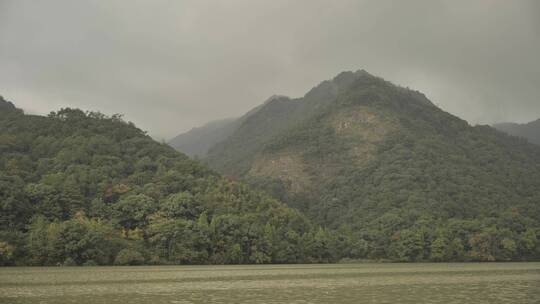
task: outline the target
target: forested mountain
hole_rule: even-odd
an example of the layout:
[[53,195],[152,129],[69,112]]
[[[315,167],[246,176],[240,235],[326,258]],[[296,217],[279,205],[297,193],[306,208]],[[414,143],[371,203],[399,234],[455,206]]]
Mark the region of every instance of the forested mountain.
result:
[[204,160],[227,178],[168,146],[154,141],[142,131],[119,117],[67,108],[44,116],[27,115],[5,100],[0,100],[0,265],[190,264],[334,262],[343,259],[387,259],[399,261],[461,261],[540,260],[540,147],[485,126],[471,127],[464,121],[437,108],[421,93],[396,86],[364,71],[342,73],[332,80],[323,82],[301,98],[274,97],[230,124],[236,124],[230,134],[216,141]]
[[179,135],[169,141],[169,145],[181,152],[182,152],[191,157],[200,158],[206,157],[208,150],[216,144],[231,135],[237,128],[240,120],[236,119],[223,119],[225,120],[212,121],[200,127],[194,128],[187,132]]
[[228,180],[168,146],[155,141],[133,125],[125,122],[117,115],[110,116],[70,108],[51,113],[48,117],[28,115],[2,99],[0,103],[0,265],[24,265],[165,264],[189,264],[326,262],[339,259],[341,255],[330,255],[323,246],[331,243],[337,252],[344,246],[350,247],[343,238],[337,238],[328,231],[313,226],[303,215],[266,195],[252,190],[240,183]]
[[294,99],[284,97],[270,101],[243,122],[232,135],[210,149],[206,162],[221,173],[241,179],[300,210],[316,223],[347,235],[363,246],[361,256],[371,258],[387,258],[406,261],[431,260],[484,260],[535,259],[540,257],[538,238],[540,218],[540,148],[517,138],[505,135],[487,126],[471,126],[466,122],[437,108],[422,93],[393,85],[364,71],[342,73],[332,80],[321,83],[302,98]]
[[524,124],[510,123],[504,123],[494,124],[493,127],[501,131],[514,136],[521,137],[526,139],[530,142],[535,144],[540,145],[540,119]]

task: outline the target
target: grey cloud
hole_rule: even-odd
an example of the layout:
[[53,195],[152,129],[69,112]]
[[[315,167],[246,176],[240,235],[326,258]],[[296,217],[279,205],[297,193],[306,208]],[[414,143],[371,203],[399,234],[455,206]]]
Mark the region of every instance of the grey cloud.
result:
[[251,1],[52,1],[0,0],[0,93],[31,113],[45,113],[63,106],[72,106],[110,113],[121,113],[157,138],[168,138],[209,120],[240,115],[275,93],[298,97],[322,80],[330,78],[342,70],[364,69],[399,84],[423,91],[442,108],[474,123],[509,121],[523,122],[540,117],[540,6],[538,1],[479,0],[475,1]]

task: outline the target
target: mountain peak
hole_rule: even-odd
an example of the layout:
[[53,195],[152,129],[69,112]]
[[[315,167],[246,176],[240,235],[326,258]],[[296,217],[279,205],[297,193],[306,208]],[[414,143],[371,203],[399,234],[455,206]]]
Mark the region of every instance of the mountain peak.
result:
[[288,96],[284,95],[275,94],[271,96],[266,100],[262,103],[265,104],[271,102],[275,100],[289,100],[290,98]]
[[318,101],[332,99],[337,95],[339,91],[346,89],[356,81],[363,77],[375,77],[362,69],[355,72],[351,71],[344,71],[340,73],[330,80],[325,80],[320,83],[305,94],[303,98],[309,99],[313,99]]
[[342,86],[345,86],[350,84],[356,80],[362,77],[375,77],[363,69],[361,69],[354,72],[352,71],[344,71],[335,76],[331,81],[335,83]]

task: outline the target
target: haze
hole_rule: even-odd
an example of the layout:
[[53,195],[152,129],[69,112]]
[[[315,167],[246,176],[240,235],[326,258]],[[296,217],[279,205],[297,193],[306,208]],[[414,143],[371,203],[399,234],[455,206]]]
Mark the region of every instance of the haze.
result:
[[436,105],[475,124],[507,121],[526,122],[540,117],[540,1],[203,1],[0,1],[0,94],[30,113],[43,114],[67,106],[100,111],[108,114],[121,113],[157,139],[166,139],[211,120],[241,115],[273,94],[301,96],[314,85],[344,70],[362,69],[398,84],[423,91]]

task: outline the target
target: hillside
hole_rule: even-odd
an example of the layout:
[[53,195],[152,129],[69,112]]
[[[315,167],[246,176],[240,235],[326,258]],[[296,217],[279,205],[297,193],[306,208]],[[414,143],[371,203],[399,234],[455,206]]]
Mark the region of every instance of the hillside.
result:
[[511,135],[527,139],[530,142],[535,144],[540,145],[540,119],[524,124],[510,123],[504,123],[494,124],[493,127],[501,131]]
[[303,212],[316,223],[347,234],[365,246],[363,255],[372,258],[387,258],[406,261],[431,260],[505,260],[538,258],[540,252],[537,239],[540,220],[540,148],[503,134],[487,126],[469,126],[466,122],[439,109],[421,93],[393,85],[364,71],[342,73],[332,80],[323,82],[300,99],[280,98],[263,106],[226,139],[213,147],[205,161],[221,173],[240,178]]
[[117,114],[109,117],[99,113],[70,109],[63,109],[46,117],[26,115],[3,100],[0,104],[0,265],[12,265],[179,264],[285,263],[329,261],[317,244],[328,241],[331,236],[327,231],[314,227],[304,216],[262,193],[251,190],[243,184],[226,180],[200,163],[192,160],[166,145],[156,142],[132,124],[125,122]]

